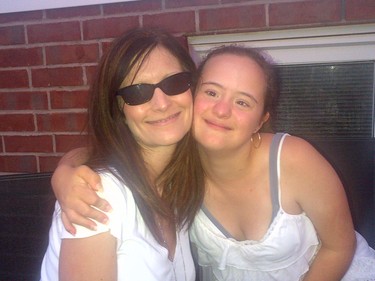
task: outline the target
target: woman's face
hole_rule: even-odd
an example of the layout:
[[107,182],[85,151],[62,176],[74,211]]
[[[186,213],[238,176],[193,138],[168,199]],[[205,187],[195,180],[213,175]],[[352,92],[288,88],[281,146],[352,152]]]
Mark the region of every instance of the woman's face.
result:
[[[138,105],[130,105],[124,104],[123,109],[125,116],[126,122],[138,143],[145,148],[151,148],[174,145],[184,137],[191,127],[192,117],[192,94],[190,88],[181,94],[170,96],[166,95],[160,88],[156,88],[151,100],[145,103]],[[124,80],[120,88],[140,83],[155,84],[172,75],[184,71],[179,62],[172,54],[162,47],[156,47],[145,60],[135,77],[133,81],[127,81],[134,76],[129,74],[129,78]]]
[[196,95],[194,106],[194,135],[199,144],[205,149],[215,151],[221,151],[235,149],[248,144],[253,134],[259,130],[262,125],[268,118],[269,114],[263,114],[266,86],[266,82],[262,69],[251,59],[247,57],[231,54],[222,54],[211,58],[206,64],[203,70],[197,86]]

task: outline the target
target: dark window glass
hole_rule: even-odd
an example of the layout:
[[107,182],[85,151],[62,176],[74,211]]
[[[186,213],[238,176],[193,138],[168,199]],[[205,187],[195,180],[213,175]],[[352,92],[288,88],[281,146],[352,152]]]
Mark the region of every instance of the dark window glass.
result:
[[371,138],[373,134],[374,82],[374,62],[359,62],[327,64],[279,66],[281,85],[281,92],[277,114],[277,119],[275,123],[277,131],[283,131],[309,138],[326,139],[356,139]]

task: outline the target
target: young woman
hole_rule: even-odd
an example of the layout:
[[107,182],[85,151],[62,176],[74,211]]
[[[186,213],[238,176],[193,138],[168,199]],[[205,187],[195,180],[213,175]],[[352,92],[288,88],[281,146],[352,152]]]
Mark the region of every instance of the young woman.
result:
[[260,130],[268,120],[276,99],[275,77],[272,67],[260,53],[252,49],[229,46],[212,51],[198,68],[198,81],[194,104],[194,136],[199,145],[199,150],[206,178],[206,191],[203,205],[196,217],[190,231],[190,238],[197,251],[197,260],[200,266],[201,280],[349,280],[368,280],[375,277],[375,254],[360,235],[356,237],[344,189],[336,173],[326,160],[309,144],[302,139],[284,134],[261,133]]
[[100,195],[110,203],[112,207],[107,224],[98,224],[94,231],[79,226],[74,236],[64,229],[61,218],[61,207],[57,202],[50,232],[49,245],[42,264],[41,280],[141,280],[178,281],[195,280],[195,271],[190,249],[187,229],[201,203],[203,194],[203,176],[196,147],[189,132],[192,120],[192,95],[191,88],[195,66],[185,49],[169,34],[158,30],[139,29],[130,31],[113,42],[110,49],[103,57],[99,66],[97,78],[92,88],[91,102],[89,110],[89,134],[90,146],[86,163],[100,174],[103,189]]
[[[204,201],[190,229],[190,237],[199,267],[200,280],[320,280],[370,280],[375,277],[375,252],[370,248],[360,235],[355,233],[345,193],[339,178],[331,166],[312,146],[302,139],[284,134],[275,134],[260,132],[271,117],[277,96],[273,66],[257,51],[247,48],[228,46],[212,51],[199,67],[194,106],[193,132],[197,142],[205,176],[205,188]],[[67,182],[75,182],[81,175],[94,187],[98,181],[84,171],[78,171]],[[86,205],[83,197],[76,192],[73,197],[79,199],[75,206]],[[103,214],[91,210],[86,214],[95,214],[99,220]],[[61,191],[64,186],[54,188]]]

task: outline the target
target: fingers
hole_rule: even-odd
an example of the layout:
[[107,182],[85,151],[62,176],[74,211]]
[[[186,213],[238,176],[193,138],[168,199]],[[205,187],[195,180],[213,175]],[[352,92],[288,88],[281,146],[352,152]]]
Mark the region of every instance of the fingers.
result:
[[94,229],[96,225],[92,220],[92,219],[104,224],[108,223],[108,216],[96,208],[107,210],[111,210],[109,203],[105,200],[99,197],[97,193],[90,189],[86,188],[82,188],[78,187],[77,190],[74,190],[74,197],[69,197],[65,200],[70,203],[68,207],[62,206],[65,213],[70,222],[87,227],[90,224],[90,229]]
[[52,178],[52,183],[53,189],[63,211],[62,219],[64,226],[69,232],[73,233],[77,232],[73,224],[81,225],[90,229],[96,229],[96,224],[93,220],[106,224],[108,221],[108,216],[100,210],[107,212],[112,209],[109,203],[98,195],[96,191],[101,191],[102,189],[100,176],[87,166],[83,165],[75,168],[69,165],[59,165]]
[[62,219],[64,226],[68,232],[69,232],[74,235],[76,234],[76,230],[72,223],[73,222],[78,225],[80,225],[87,228],[92,230],[96,230],[97,226],[95,222],[91,220],[72,211],[62,212]]
[[95,202],[92,204],[90,205],[94,206],[100,210],[104,212],[108,212],[112,211],[112,207],[111,206],[108,202],[108,201],[102,198],[101,198],[97,195]]
[[65,213],[63,211],[61,215],[62,221],[62,222],[66,230],[73,235],[77,234],[76,233],[76,230],[72,223],[71,224]]

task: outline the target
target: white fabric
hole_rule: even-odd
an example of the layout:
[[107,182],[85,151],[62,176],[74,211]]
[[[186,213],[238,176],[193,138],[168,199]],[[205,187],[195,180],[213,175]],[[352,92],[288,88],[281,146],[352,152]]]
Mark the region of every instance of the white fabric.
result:
[[107,214],[109,217],[109,225],[98,224],[98,231],[92,231],[76,225],[77,231],[76,236],[73,236],[64,229],[61,219],[61,210],[57,201],[49,236],[49,244],[42,263],[41,278],[42,281],[54,281],[58,280],[58,263],[61,241],[61,239],[72,239],[92,236],[101,233],[108,231],[117,239],[117,243],[118,281],[122,280],[173,281],[190,281],[195,280],[195,273],[194,264],[191,255],[187,230],[185,229],[177,233],[177,243],[173,262],[168,259],[168,253],[166,249],[157,243],[149,230],[146,226],[132,195],[131,191],[121,183],[110,173],[103,173],[101,176],[104,192],[100,195],[104,198],[111,204],[113,211]]
[[[304,214],[298,215],[290,215],[280,210],[266,235],[259,241],[237,241],[231,238],[226,238],[208,218],[201,210],[197,215],[190,231],[190,238],[193,244],[197,245],[198,255],[198,262],[204,272],[205,280],[260,280],[264,281],[269,280],[298,280],[308,270],[310,262],[314,256],[319,244],[315,231],[311,222]],[[212,270],[212,274],[207,273]]]
[[[281,190],[278,185],[280,209],[264,237],[258,241],[237,241],[231,238],[227,238],[202,210],[198,212],[190,231],[190,237],[200,269],[200,281],[230,280],[243,281],[269,281],[273,280],[282,281],[297,281],[302,279],[319,249],[319,240],[312,222],[304,213],[296,215],[289,214],[284,211],[281,204]],[[343,281],[366,280],[375,280],[375,252],[357,232],[357,250],[351,266],[344,278]],[[280,152],[277,156],[278,166],[277,176],[279,180]]]

